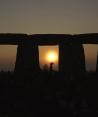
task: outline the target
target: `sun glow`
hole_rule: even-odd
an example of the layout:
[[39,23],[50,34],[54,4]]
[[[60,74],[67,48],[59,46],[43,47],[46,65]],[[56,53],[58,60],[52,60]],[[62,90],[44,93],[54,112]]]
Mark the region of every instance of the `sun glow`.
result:
[[54,63],[58,61],[58,56],[56,52],[54,51],[49,51],[49,53],[48,51],[46,55],[46,59],[49,63],[53,62]]

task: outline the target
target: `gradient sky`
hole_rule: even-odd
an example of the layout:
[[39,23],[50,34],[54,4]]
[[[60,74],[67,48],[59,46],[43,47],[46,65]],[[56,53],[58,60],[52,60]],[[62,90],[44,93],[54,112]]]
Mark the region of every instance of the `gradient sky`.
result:
[[[0,0],[0,33],[26,33],[30,34],[47,33],[62,33],[66,34],[67,33],[71,34],[88,33],[97,33],[98,31],[98,0]],[[90,48],[87,50],[89,54],[88,58],[90,62],[94,60],[96,54],[91,54],[90,51],[92,47],[88,46]],[[12,50],[9,52],[13,54],[9,56],[15,56],[13,51]],[[97,48],[98,47],[94,47],[93,50],[95,52]],[[0,45],[0,49],[1,51],[3,50],[4,51]],[[13,50],[16,50],[12,47],[8,47],[11,48],[13,48]],[[41,50],[40,50],[41,52],[43,51]],[[1,57],[1,53],[0,55]]]
[[0,32],[9,32],[30,33],[68,33],[72,34],[77,33],[98,32],[98,0],[0,0]]

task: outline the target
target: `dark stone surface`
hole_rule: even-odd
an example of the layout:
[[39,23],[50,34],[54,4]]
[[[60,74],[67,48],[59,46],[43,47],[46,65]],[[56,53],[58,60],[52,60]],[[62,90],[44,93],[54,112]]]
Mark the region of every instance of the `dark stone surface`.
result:
[[60,53],[59,58],[59,69],[61,73],[66,75],[68,76],[72,75],[71,76],[76,78],[76,76],[78,77],[84,74],[85,74],[85,61],[84,50],[82,44],[70,42],[69,44],[69,42],[65,43],[67,42],[60,44],[59,51],[60,52],[59,55]]
[[16,66],[15,64],[15,73],[21,75],[19,74],[23,75],[22,74],[25,76],[31,74],[33,74],[33,72],[37,72],[39,69],[39,56],[38,47],[35,45],[31,44],[27,42],[28,43],[22,44],[24,45],[19,45],[17,49]]

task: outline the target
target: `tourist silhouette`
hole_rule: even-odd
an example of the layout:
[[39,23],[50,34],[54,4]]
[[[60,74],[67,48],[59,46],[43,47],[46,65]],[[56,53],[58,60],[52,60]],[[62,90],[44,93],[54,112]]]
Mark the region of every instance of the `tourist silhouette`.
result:
[[52,61],[50,64],[49,71],[53,71],[53,67],[54,63]]

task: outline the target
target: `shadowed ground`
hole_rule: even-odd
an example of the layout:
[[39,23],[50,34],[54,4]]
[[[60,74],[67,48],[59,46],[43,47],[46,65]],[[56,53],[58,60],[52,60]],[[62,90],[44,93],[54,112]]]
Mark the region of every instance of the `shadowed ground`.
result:
[[44,71],[39,71],[41,72],[37,73],[33,76],[26,77],[24,81],[24,78],[20,78],[23,80],[16,80],[19,79],[19,78],[15,78],[14,74],[9,72],[7,73],[1,72],[0,75],[0,92],[1,90],[0,97],[0,108],[1,114],[6,115],[10,117],[15,116],[36,116],[34,117],[43,116],[53,116],[51,115],[58,116],[56,115],[63,116],[65,115],[70,116],[75,116],[84,117],[92,115],[93,117],[98,111],[98,101],[97,92],[98,88],[96,84],[98,83],[97,76],[95,73],[87,73],[85,77],[85,79],[79,80],[69,80],[59,73],[54,71],[50,72]]

